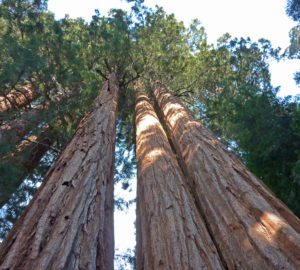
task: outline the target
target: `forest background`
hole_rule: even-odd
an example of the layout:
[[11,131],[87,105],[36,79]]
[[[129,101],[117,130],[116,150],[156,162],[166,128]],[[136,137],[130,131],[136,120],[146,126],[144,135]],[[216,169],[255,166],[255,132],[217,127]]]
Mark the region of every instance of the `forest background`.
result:
[[[191,26],[184,25],[176,20],[174,16],[168,15],[160,8],[152,10],[141,6],[140,2],[136,1],[134,8],[127,14],[119,10],[114,10],[108,15],[102,17],[101,5],[91,21],[66,17],[55,21],[52,14],[46,11],[46,1],[1,1],[1,96],[5,96],[13,89],[29,84],[34,85],[34,99],[22,108],[9,110],[1,114],[2,127],[18,119],[22,119],[26,126],[18,141],[1,143],[1,193],[15,193],[1,210],[1,233],[3,238],[14,221],[19,215],[46,171],[53,163],[58,153],[70,139],[83,115],[90,109],[90,104],[97,94],[105,77],[113,65],[118,64],[119,77],[123,86],[123,98],[119,109],[120,113],[118,129],[117,168],[116,181],[126,189],[132,188],[129,181],[134,173],[134,145],[132,100],[130,103],[131,80],[138,76],[146,81],[149,75],[162,81],[193,110],[194,114],[213,130],[222,141],[243,160],[250,169],[257,175],[299,216],[299,191],[300,175],[299,146],[300,122],[299,99],[295,96],[279,97],[276,81],[272,83],[268,65],[272,62],[281,61],[290,58],[299,58],[299,30],[296,25],[290,33],[290,47],[281,50],[272,47],[268,40],[253,41],[242,38],[235,39],[226,34],[219,38],[218,42],[214,45],[207,41],[205,30],[199,22],[194,21]],[[24,156],[14,160],[9,154],[15,152],[22,143],[33,141],[29,137],[37,133],[37,139],[46,139],[49,146],[38,161],[36,166],[21,166]],[[122,209],[129,203],[120,197],[116,199],[116,205]],[[22,178],[23,183],[16,192],[16,185],[9,185],[17,178]],[[20,7],[9,10],[3,3],[11,7]],[[41,106],[38,114],[31,114]],[[149,40],[150,33],[155,33]],[[52,129],[44,129],[49,125]],[[124,159],[124,154],[130,157]]]

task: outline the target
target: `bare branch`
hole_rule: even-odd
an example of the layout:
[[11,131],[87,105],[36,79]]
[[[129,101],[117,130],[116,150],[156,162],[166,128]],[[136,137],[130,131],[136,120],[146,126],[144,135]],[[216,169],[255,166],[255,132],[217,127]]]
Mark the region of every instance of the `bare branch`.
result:
[[61,151],[56,148],[50,145],[43,143],[31,140],[27,138],[22,138],[25,140],[32,143],[45,146],[49,147],[49,148],[57,153],[61,153],[59,152]]
[[137,74],[136,76],[129,80],[125,83],[124,82],[124,86],[125,88],[128,84],[137,79],[140,78],[140,74]]
[[107,76],[105,74],[104,75],[100,69],[96,69],[96,72],[102,77],[106,80],[107,80]]
[[111,72],[111,68],[109,64],[107,59],[104,59],[105,64],[107,69],[108,69],[109,72]]

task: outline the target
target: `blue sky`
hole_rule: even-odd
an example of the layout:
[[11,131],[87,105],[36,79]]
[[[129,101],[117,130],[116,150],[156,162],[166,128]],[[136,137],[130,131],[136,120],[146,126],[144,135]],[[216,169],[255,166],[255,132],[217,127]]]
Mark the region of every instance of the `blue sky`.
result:
[[[165,0],[145,0],[145,5],[152,7],[156,5],[163,6],[167,13],[174,13],[177,19],[184,21],[187,26],[193,18],[197,18],[201,21],[207,32],[209,42],[214,43],[222,35],[227,31],[234,37],[249,37],[254,41],[263,38],[269,39],[274,47],[280,47],[284,50],[289,44],[289,31],[296,23],[289,19],[285,13],[286,0],[187,0],[183,1]],[[129,10],[129,6],[126,1],[114,0],[86,0],[82,1],[66,0],[49,0],[48,4],[48,8],[55,13],[57,19],[64,17],[65,13],[72,17],[82,17],[89,22],[95,9],[99,9],[101,14],[106,14],[112,8],[120,8]],[[300,88],[297,87],[293,79],[293,75],[300,66],[300,60],[286,60],[279,63],[275,61],[270,62],[270,68],[272,76],[272,82],[274,86],[281,86],[280,96],[300,94]]]

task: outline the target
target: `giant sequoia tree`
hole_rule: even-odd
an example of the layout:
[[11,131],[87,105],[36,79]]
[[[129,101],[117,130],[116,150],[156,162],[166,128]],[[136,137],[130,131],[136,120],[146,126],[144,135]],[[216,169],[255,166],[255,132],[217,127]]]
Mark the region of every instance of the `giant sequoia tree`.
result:
[[138,187],[137,192],[137,269],[144,269],[222,269],[222,264],[215,247],[202,218],[197,211],[191,195],[187,190],[187,184],[181,171],[164,131],[146,94],[142,92],[138,89],[136,97],[136,127]]
[[[114,146],[116,141],[116,180],[128,178],[136,163],[121,157],[124,153],[136,148],[138,179],[137,242],[137,268],[142,269],[171,269],[224,268],[296,269],[299,264],[299,220],[264,184],[248,171],[247,166],[273,190],[296,214],[300,215],[299,192],[300,174],[299,143],[299,101],[290,99],[280,100],[271,84],[266,58],[279,58],[279,51],[263,38],[257,43],[247,39],[233,39],[227,34],[220,38],[216,47],[207,43],[205,30],[196,20],[187,28],[172,15],[168,15],[160,8],[152,10],[142,6],[142,1],[134,1],[131,14],[115,9],[107,16],[103,16],[97,11],[91,22],[66,17],[58,21],[46,9],[46,1],[13,1],[0,1],[0,96],[1,100],[0,157],[0,201],[2,209],[0,234],[4,238],[37,187],[36,182],[45,179],[34,197],[2,244],[0,254],[0,268],[23,269],[35,268],[42,269],[113,269],[113,236],[112,229],[114,158]],[[134,84],[137,79],[146,91],[136,95]],[[156,117],[152,104],[157,110],[160,120]],[[204,125],[212,129],[217,136],[208,131]],[[171,147],[163,127],[168,131]],[[104,83],[99,97],[93,102]],[[190,109],[188,113],[182,104]]]
[[116,76],[111,74],[94,103],[94,110],[82,120],[73,138],[46,176],[43,184],[6,239],[1,245],[0,260],[1,269],[112,269],[114,249],[113,224],[113,190],[114,154],[119,88]]
[[[174,97],[169,93],[163,85],[158,83],[153,86],[154,94],[171,139],[179,156],[181,163],[188,178],[200,212],[205,219],[214,239],[220,253],[228,269],[253,267],[257,269],[278,268],[296,269],[299,262],[300,234],[299,219],[293,215],[287,207],[279,201],[263,183],[247,170],[245,166],[217,140],[215,136],[191,115],[189,111]],[[268,242],[273,243],[268,246]]]

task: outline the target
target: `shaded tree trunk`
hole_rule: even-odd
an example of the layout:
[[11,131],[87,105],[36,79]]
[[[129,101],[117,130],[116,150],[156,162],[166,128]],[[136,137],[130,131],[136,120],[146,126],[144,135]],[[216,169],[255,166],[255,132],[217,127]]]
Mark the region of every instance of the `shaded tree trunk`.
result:
[[15,89],[11,91],[5,96],[0,96],[0,113],[15,108],[20,108],[24,107],[29,104],[33,99],[33,91],[32,87],[29,83],[28,85],[24,86],[19,89]]
[[26,131],[27,121],[22,119],[21,120],[17,120],[11,121],[8,123],[0,126],[0,144],[15,144],[19,141],[26,135]]
[[206,222],[216,245],[228,269],[300,269],[300,220],[256,177],[231,153],[216,138],[213,134],[191,115],[191,114],[160,82],[153,85],[154,95],[172,141],[181,161],[184,171],[188,178],[199,210]]
[[94,110],[82,120],[74,136],[62,153],[55,164],[48,172],[40,188],[1,246],[0,253],[0,269],[104,269],[113,269],[114,246],[113,227],[113,186],[114,158],[118,95],[119,90],[116,75],[111,74],[101,91],[100,95],[95,101]]
[[[0,146],[4,149],[4,153],[2,157],[0,155],[0,208],[7,202],[12,194],[17,191],[17,188],[21,185],[23,181],[39,164],[41,159],[50,148],[52,149],[52,143],[49,136],[49,128],[43,128],[44,130],[40,136],[30,135],[26,140],[25,138],[29,133],[32,134],[32,129],[43,123],[43,118],[50,106],[50,102],[48,101],[35,106],[29,110],[22,113],[19,118],[10,121],[0,126]],[[63,96],[61,89],[60,93],[56,93],[51,101],[51,102],[56,103],[60,102]],[[11,148],[16,148],[16,151],[12,150]],[[8,154],[5,154],[7,151],[12,153]]]
[[203,269],[222,269],[222,265],[219,258],[218,253],[213,243],[202,219],[197,211],[193,200],[184,182],[183,175],[169,144],[166,136],[152,107],[146,94],[142,92],[138,92],[136,96],[135,110],[136,114],[136,145],[138,186],[137,191],[137,269],[151,270],[164,269],[180,270]]
[[26,177],[36,168],[42,158],[50,148],[52,143],[48,136],[48,130],[45,130],[40,136],[32,135],[18,145],[17,149],[12,153],[0,159],[0,209],[8,201],[10,197],[17,189],[23,182]]
[[7,203],[12,194],[16,192],[18,187],[22,184],[24,180],[39,164],[42,158],[48,150],[53,149],[49,134],[50,129],[44,126],[42,134],[38,136],[32,135],[25,139],[28,133],[32,133],[32,129],[43,123],[43,118],[52,103],[59,103],[64,98],[71,96],[69,92],[65,91],[60,87],[58,92],[53,95],[51,100],[45,101],[41,104],[37,105],[21,114],[19,118],[10,121],[0,126],[0,146],[5,149],[4,145],[15,147],[17,149],[9,154],[4,154],[0,159],[0,208],[6,203]]
[[[43,110],[47,108],[46,107],[42,105],[38,105],[33,108],[27,112],[23,113],[19,118],[8,122],[0,126],[0,145],[3,144],[16,144],[22,140],[26,135],[28,132],[28,128],[32,123],[32,118],[36,118],[39,114],[43,113]],[[37,122],[34,126],[38,126]]]

